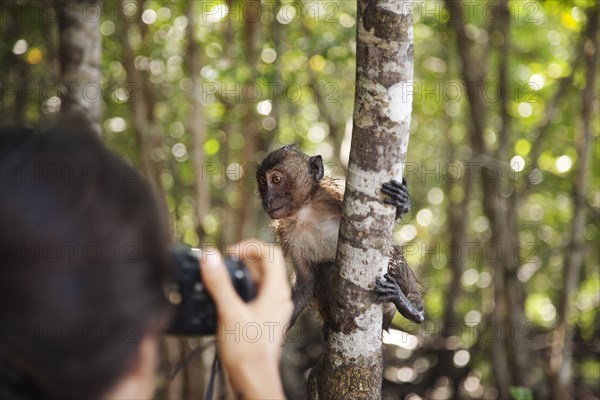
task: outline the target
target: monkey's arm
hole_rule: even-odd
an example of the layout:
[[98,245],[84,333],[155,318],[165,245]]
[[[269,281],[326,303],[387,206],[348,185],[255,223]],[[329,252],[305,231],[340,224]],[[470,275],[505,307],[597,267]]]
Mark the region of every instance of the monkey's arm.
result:
[[396,219],[400,219],[404,215],[410,211],[411,202],[409,197],[407,183],[405,178],[403,178],[402,183],[394,180],[384,183],[381,190],[384,194],[388,196],[389,198],[384,199],[384,203],[392,205],[396,207]]
[[424,319],[424,306],[420,291],[420,285],[412,270],[408,265],[404,258],[400,248],[393,244],[390,254],[390,260],[388,268],[389,272],[384,277],[377,280],[374,289],[380,302],[391,302],[395,304],[397,309],[404,317],[420,324]]
[[314,280],[308,280],[299,274],[297,274],[296,281],[292,290],[292,300],[294,305],[294,309],[290,323],[289,329],[294,325],[298,317],[310,302],[312,300],[314,291]]

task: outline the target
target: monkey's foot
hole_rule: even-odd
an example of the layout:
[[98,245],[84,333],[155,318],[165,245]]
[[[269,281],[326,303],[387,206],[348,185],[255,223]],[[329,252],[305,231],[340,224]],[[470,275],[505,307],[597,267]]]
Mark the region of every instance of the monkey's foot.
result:
[[397,180],[392,180],[383,184],[381,191],[390,198],[383,199],[385,203],[395,206],[397,210],[396,213],[396,219],[398,219],[410,211],[411,202],[409,197],[407,183],[404,177],[401,184]]
[[385,274],[383,278],[377,279],[374,290],[377,295],[378,302],[391,302],[395,304],[399,312],[406,318],[416,323],[421,323],[424,319],[424,310],[420,307],[415,306],[405,295],[398,284],[389,274]]

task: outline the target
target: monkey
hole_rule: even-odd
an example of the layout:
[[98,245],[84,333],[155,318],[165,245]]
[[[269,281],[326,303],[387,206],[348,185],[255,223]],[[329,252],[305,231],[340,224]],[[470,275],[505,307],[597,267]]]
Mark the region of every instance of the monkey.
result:
[[[294,309],[290,324],[290,329],[300,314],[314,298],[318,310],[326,325],[328,318],[328,293],[333,277],[339,230],[342,214],[344,190],[334,179],[324,176],[324,167],[321,155],[309,156],[301,152],[296,145],[286,145],[268,154],[256,171],[259,195],[264,209],[271,219],[275,237],[281,246],[285,257],[292,262],[297,277],[292,289]],[[383,328],[388,330],[396,309],[407,319],[420,323],[424,320],[424,307],[420,291],[420,284],[405,259],[399,246],[393,244],[389,256],[388,273],[375,281],[374,290],[377,301],[384,304]],[[384,203],[396,206],[396,219],[400,218],[410,210],[410,202],[406,180],[401,183],[394,180],[383,184],[381,190],[385,196]]]

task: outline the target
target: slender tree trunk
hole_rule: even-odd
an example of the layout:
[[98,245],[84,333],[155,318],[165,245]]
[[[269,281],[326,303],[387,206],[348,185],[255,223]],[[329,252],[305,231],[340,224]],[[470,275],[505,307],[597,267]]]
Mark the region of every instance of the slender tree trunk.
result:
[[572,359],[574,324],[572,319],[576,312],[574,305],[574,300],[580,280],[585,248],[583,233],[585,225],[586,204],[585,193],[589,166],[592,135],[591,121],[595,90],[598,59],[598,6],[592,8],[587,16],[588,24],[583,54],[585,59],[586,73],[586,85],[583,90],[581,107],[582,125],[581,134],[576,138],[577,164],[573,186],[573,216],[568,249],[565,253],[564,268],[564,285],[558,309],[558,323],[554,333],[554,337],[552,349],[551,368],[553,391],[553,398],[571,398],[575,396],[572,389],[573,380],[572,367]]
[[[192,82],[192,87],[189,92],[190,108],[185,130],[192,136],[192,148],[191,155],[194,168],[194,192],[196,224],[196,231],[201,244],[207,239],[202,223],[203,218],[209,214],[211,198],[209,181],[206,173],[207,169],[204,147],[206,139],[206,127],[202,99],[202,84],[200,76],[200,71],[202,67],[202,60],[200,46],[195,36],[198,26],[196,2],[190,1],[185,4],[185,14],[188,20],[186,31],[187,35],[187,45],[185,57],[188,74]],[[206,353],[199,356],[194,356],[185,366],[182,372],[183,376],[183,398],[188,399],[203,398],[209,379],[210,364],[212,360],[206,358]],[[179,345],[183,354],[188,357],[193,351],[188,344],[193,337],[180,338]]]
[[[512,384],[518,386],[531,386],[528,371],[530,356],[530,352],[526,345],[526,334],[527,321],[524,308],[525,296],[523,286],[517,278],[517,269],[520,261],[519,252],[519,247],[516,242],[519,234],[517,209],[519,209],[520,195],[516,182],[510,182],[511,188],[508,196],[503,193],[502,180],[497,178],[494,182],[484,177],[484,188],[493,189],[493,195],[486,190],[484,196],[488,205],[488,219],[493,212],[496,219],[492,227],[493,231],[497,231],[497,239],[496,243],[502,251],[499,256],[500,265],[497,267],[504,269],[504,282],[496,281],[496,289],[499,285],[503,285],[507,295],[502,298],[496,297],[495,303],[505,302],[503,332],[511,332],[504,335],[507,351],[507,357]],[[509,147],[512,130],[512,118],[508,110],[510,99],[509,67],[511,42],[510,33],[510,21],[511,17],[508,5],[508,0],[499,0],[497,4],[499,18],[497,20],[497,32],[502,38],[502,44],[498,50],[501,55],[499,63],[499,84],[500,116],[503,123],[499,133],[499,145],[495,156],[500,162],[508,164],[510,157]],[[493,205],[488,202],[486,198],[494,198]]]
[[[220,203],[223,208],[223,213],[224,219],[217,233],[217,246],[220,248],[225,245],[235,243],[234,239],[238,234],[238,229],[235,211],[228,200],[229,195],[233,190],[237,191],[239,189],[226,186],[220,192],[221,199]],[[229,140],[234,129],[235,116],[233,112],[234,105],[227,96],[219,95],[219,101],[223,104],[225,111],[220,122],[220,128],[216,130],[224,132],[224,141],[218,153],[218,158],[223,165],[227,165],[230,161],[231,146]],[[225,43],[234,44],[235,42],[234,22],[229,18],[223,22],[224,26],[221,34]],[[225,46],[222,61],[227,67],[229,73],[235,64],[234,48],[238,46],[229,45]],[[234,0],[226,0],[230,11],[233,7]]]
[[202,91],[201,82],[199,75],[202,64],[199,46],[195,38],[195,33],[197,26],[196,12],[194,8],[195,2],[191,1],[186,4],[186,16],[188,20],[187,30],[188,40],[186,56],[186,61],[189,71],[189,75],[193,83],[190,92],[190,114],[188,118],[187,129],[192,135],[193,150],[192,154],[195,172],[194,184],[195,194],[197,224],[196,229],[200,242],[204,239],[204,230],[202,226],[202,218],[208,215],[210,208],[210,190],[207,178],[204,172],[206,167],[206,159],[204,155],[204,144],[206,140],[206,128],[203,116]]
[[392,179],[401,180],[408,143],[412,101],[413,63],[413,33],[411,9],[406,1],[358,0],[357,27],[357,70],[353,133],[344,202],[344,214],[341,224],[336,264],[337,275],[332,294],[328,346],[327,351],[311,375],[311,396],[323,399],[377,399],[381,397],[382,375],[382,307],[373,301],[372,290],[375,280],[383,274],[387,267],[395,210],[383,203],[380,191],[381,184]]
[[[467,92],[470,109],[471,122],[467,128],[472,149],[476,155],[483,154],[485,150],[483,138],[483,130],[485,126],[485,101],[482,91],[477,89],[483,87],[485,72],[483,64],[472,53],[464,22],[462,18],[463,14],[462,3],[458,0],[446,0],[448,11],[450,16],[448,24],[454,31],[456,35],[456,41],[462,66],[461,70],[463,82],[467,88]],[[492,365],[500,399],[509,399],[508,388],[510,384],[510,379],[508,375],[508,366],[505,348],[501,340],[496,340],[491,343]],[[504,269],[495,267],[495,299],[503,297]],[[492,323],[499,327],[503,326],[504,314],[504,306],[496,302],[492,316]],[[493,211],[493,207],[488,210],[487,216]],[[492,204],[491,198],[486,204]],[[489,195],[494,190],[488,190]],[[494,223],[491,218],[490,223]]]
[[100,135],[101,127],[102,91],[100,85],[101,40],[100,29],[101,0],[85,0],[77,1],[57,0],[59,19],[59,33],[60,42],[59,55],[61,67],[61,107],[62,113],[68,116],[83,117],[89,121],[93,129]]
[[[165,198],[165,193],[160,177],[163,167],[161,160],[152,156],[153,150],[161,147],[161,141],[153,112],[156,98],[148,77],[143,75],[143,71],[139,71],[135,66],[135,54],[129,40],[129,30],[135,28],[134,23],[130,15],[125,14],[126,2],[119,0],[117,4],[120,23],[117,26],[117,32],[121,45],[123,65],[127,75],[127,88],[133,97],[127,100],[133,115],[133,129],[138,149],[139,160],[142,171],[149,181],[167,216],[168,210]],[[173,366],[177,363],[187,344],[178,338],[163,335],[161,346],[161,355],[166,359],[161,366],[165,374],[169,374]],[[176,398],[181,398],[184,386],[186,388],[185,374],[179,374],[175,379],[166,381],[160,389],[159,397]],[[138,1],[136,9],[143,10],[143,3]]]
[[[118,5],[120,18],[123,22],[119,28],[119,34],[123,55],[123,65],[128,78],[128,83],[133,89],[129,93],[135,97],[127,100],[133,114],[133,128],[136,138],[142,171],[149,180],[166,213],[167,211],[164,190],[160,178],[163,168],[163,162],[158,155],[162,152],[162,142],[154,114],[154,108],[156,101],[156,96],[147,76],[143,76],[142,72],[135,68],[135,54],[129,42],[129,30],[133,27],[129,17],[124,14],[125,1],[120,0]],[[138,10],[144,9],[141,1],[138,5]]]
[[[491,321],[498,330],[504,333],[501,339],[493,341],[491,347],[493,358],[492,365],[500,399],[510,399],[508,388],[514,385],[523,386],[530,385],[527,380],[528,352],[525,342],[526,317],[524,311],[524,294],[522,285],[516,277],[518,262],[518,247],[515,242],[518,237],[518,217],[516,213],[518,202],[515,183],[502,180],[507,162],[511,131],[511,117],[508,111],[509,94],[508,69],[510,42],[509,30],[510,14],[507,0],[501,0],[496,3],[499,18],[493,26],[503,41],[499,51],[502,55],[499,66],[499,74],[500,114],[502,118],[502,127],[499,133],[499,145],[497,150],[492,152],[492,162],[482,166],[483,204],[484,213],[490,222],[491,232],[491,244],[499,250],[497,256],[488,260],[494,270],[494,306]],[[470,123],[468,129],[471,146],[478,160],[489,159],[490,150],[485,146],[484,135],[487,102],[481,89],[485,83],[486,72],[482,61],[476,57],[466,33],[462,4],[460,0],[445,0],[450,14],[449,24],[456,34],[457,45],[462,64],[462,79],[468,90],[467,94],[470,108]],[[506,196],[502,194],[505,183],[511,186]]]
[[262,10],[261,2],[257,0],[249,0],[245,3],[247,6],[243,14],[244,20],[244,53],[246,62],[252,71],[241,89],[241,100],[246,106],[246,113],[241,121],[241,131],[245,141],[241,156],[241,161],[244,177],[238,181],[241,201],[238,208],[237,217],[239,227],[236,239],[238,241],[251,234],[250,229],[255,225],[248,220],[256,217],[258,213],[250,212],[251,199],[255,198],[254,189],[251,185],[252,180],[246,178],[249,171],[256,171],[253,167],[257,161],[256,156],[257,151],[262,148],[260,133],[260,127],[256,112],[256,104],[263,99],[256,100],[259,93],[253,90],[257,85],[257,76],[256,69],[259,53],[258,41],[261,25],[260,17]]
[[[454,308],[455,303],[462,291],[460,285],[460,281],[465,268],[465,263],[469,250],[466,245],[467,241],[467,228],[466,223],[469,218],[469,206],[472,195],[474,178],[468,169],[459,185],[462,187],[464,195],[459,203],[450,202],[448,207],[449,227],[448,232],[450,239],[451,248],[457,249],[459,256],[453,258],[449,261],[449,265],[452,272],[452,277],[447,292],[444,310],[442,335],[445,339],[456,333],[451,331],[460,322]],[[452,183],[449,187],[457,184]]]
[[[434,352],[439,360],[433,368],[433,376],[446,376],[450,379],[454,394],[458,392],[462,378],[468,373],[469,369],[465,368],[456,368],[453,362],[455,351],[451,345],[451,339],[457,332],[458,327],[463,323],[454,307],[460,301],[463,291],[460,284],[469,253],[468,244],[467,226],[469,219],[469,206],[471,202],[475,180],[471,170],[467,169],[460,182],[448,182],[447,193],[451,193],[452,188],[458,186],[462,189],[463,197],[459,202],[448,201],[448,227],[447,231],[450,238],[450,248],[456,249],[458,256],[452,256],[448,262],[451,273],[450,283],[445,294],[445,303],[441,330],[442,346]],[[455,158],[451,157],[452,162],[456,162]],[[456,146],[450,142],[448,146]]]

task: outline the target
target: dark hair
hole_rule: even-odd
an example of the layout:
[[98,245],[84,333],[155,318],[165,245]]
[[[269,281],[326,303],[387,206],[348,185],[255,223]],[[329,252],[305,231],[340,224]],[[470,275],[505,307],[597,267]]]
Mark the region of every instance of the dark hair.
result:
[[72,126],[37,133],[22,127],[0,128],[0,399],[40,398],[100,398],[117,383],[134,361],[142,336],[162,329],[169,311],[163,288],[170,269],[169,234],[165,217],[160,211],[148,183],[134,168],[109,152],[98,137],[85,129]]

